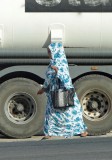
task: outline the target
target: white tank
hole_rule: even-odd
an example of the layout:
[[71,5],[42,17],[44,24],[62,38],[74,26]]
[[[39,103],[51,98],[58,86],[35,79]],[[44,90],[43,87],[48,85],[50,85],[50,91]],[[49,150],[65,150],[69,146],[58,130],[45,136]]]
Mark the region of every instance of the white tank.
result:
[[111,44],[112,40],[112,13],[110,12],[103,12],[105,13],[99,12],[45,12],[25,12],[25,0],[0,0],[0,47],[3,48],[28,48],[32,49],[33,48],[35,49],[47,47],[47,46],[50,42],[50,28],[52,25],[54,26],[58,24],[64,26],[63,36],[64,36],[63,42],[65,47],[102,47],[111,48],[112,46]]

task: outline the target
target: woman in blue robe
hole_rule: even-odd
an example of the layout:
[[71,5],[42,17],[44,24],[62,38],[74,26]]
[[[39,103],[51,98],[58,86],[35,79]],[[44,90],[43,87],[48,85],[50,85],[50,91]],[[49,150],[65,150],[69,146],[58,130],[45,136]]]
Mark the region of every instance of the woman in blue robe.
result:
[[56,77],[60,79],[61,85],[61,87],[63,87],[67,89],[73,88],[72,82],[70,77],[68,64],[64,50],[62,43],[54,42],[56,43],[51,43],[48,47],[48,53],[50,60],[50,62],[46,72],[46,77],[45,81],[43,85],[43,88],[39,90],[37,94],[41,94],[45,92],[46,92],[47,98],[46,112],[45,116],[44,131],[45,137],[46,139],[51,137],[52,136],[62,136],[68,138],[76,135],[80,135],[84,137],[87,136],[87,128],[85,124],[84,123],[82,115],[82,109],[78,98],[76,92],[74,94],[74,106],[69,107],[65,109],[54,109],[52,102],[51,95],[50,93],[57,87]]

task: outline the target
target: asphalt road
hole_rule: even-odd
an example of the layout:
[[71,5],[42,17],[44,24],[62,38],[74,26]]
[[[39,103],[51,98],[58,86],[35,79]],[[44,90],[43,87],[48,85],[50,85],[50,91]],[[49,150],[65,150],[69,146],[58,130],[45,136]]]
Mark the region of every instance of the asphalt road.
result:
[[89,137],[87,138],[80,138],[64,139],[44,140],[35,140],[37,139],[31,141],[5,142],[0,142],[0,160],[46,160],[112,160],[112,137]]

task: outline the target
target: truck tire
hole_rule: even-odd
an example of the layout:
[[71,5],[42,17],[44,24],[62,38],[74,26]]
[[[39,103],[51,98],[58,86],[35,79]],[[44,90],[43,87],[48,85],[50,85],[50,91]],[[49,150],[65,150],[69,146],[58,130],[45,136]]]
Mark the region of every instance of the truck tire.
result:
[[7,81],[0,85],[0,128],[1,132],[8,136],[16,138],[26,138],[39,133],[42,131],[44,120],[45,105],[46,101],[45,94],[37,96],[37,91],[38,91],[40,87],[41,86],[32,80],[24,78],[15,78]]
[[93,74],[94,75],[88,75],[81,78],[77,80],[74,84],[75,88],[76,88],[76,92],[78,96],[82,106],[83,112],[83,116],[86,126],[87,124],[89,134],[95,135],[99,135],[104,134],[108,132],[112,129],[112,80],[106,76]]

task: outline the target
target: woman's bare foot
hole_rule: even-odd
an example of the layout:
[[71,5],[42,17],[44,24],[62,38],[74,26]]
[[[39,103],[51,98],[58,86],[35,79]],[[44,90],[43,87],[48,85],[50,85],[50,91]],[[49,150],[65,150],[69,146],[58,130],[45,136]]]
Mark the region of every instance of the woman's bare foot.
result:
[[88,132],[85,132],[81,134],[81,137],[86,137],[88,134]]
[[50,136],[45,136],[41,139],[43,140],[50,139],[52,137]]

